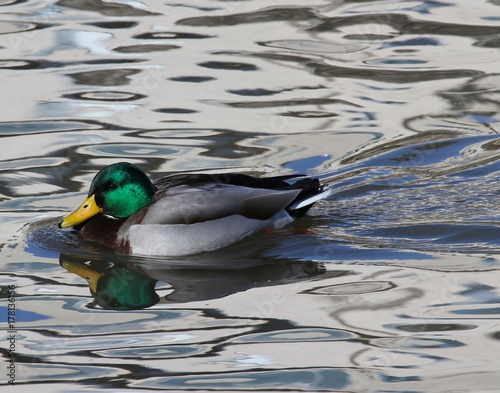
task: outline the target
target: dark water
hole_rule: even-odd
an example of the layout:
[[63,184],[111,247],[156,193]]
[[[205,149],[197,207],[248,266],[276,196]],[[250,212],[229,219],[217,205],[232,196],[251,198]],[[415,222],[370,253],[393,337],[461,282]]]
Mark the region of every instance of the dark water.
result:
[[[196,391],[497,392],[500,385],[499,269],[500,207],[499,198],[500,14],[499,1],[322,1],[315,3],[252,0],[156,2],[80,0],[62,1],[5,1],[0,3],[1,146],[0,166],[1,324],[2,383],[9,381],[11,334],[15,334],[15,390],[52,392],[188,390]],[[81,243],[74,234],[54,227],[59,218],[80,203],[94,174],[105,165],[124,160],[138,164],[154,178],[169,172],[232,171],[264,176],[299,172],[314,175],[336,188],[331,198],[317,203],[308,216],[279,231],[258,234],[217,252],[180,259],[126,257]],[[14,327],[8,324],[8,304],[16,302]],[[9,285],[16,289],[15,301],[9,300]]]

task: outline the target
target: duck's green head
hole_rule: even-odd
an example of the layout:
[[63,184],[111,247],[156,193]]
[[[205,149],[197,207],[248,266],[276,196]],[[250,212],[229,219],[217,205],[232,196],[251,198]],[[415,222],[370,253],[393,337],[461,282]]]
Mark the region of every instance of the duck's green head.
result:
[[151,203],[155,195],[156,189],[146,174],[137,167],[129,163],[121,162],[109,166],[103,169],[96,175],[91,184],[88,197],[80,207],[61,221],[59,227],[64,228],[76,225],[100,213],[116,218],[124,219],[130,216]]

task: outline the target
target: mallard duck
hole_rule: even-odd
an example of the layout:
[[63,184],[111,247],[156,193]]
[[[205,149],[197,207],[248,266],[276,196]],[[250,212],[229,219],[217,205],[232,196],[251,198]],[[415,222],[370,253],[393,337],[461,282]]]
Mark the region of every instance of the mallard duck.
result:
[[189,255],[221,248],[265,228],[280,228],[306,213],[314,203],[330,194],[330,189],[322,185],[314,178],[305,178],[301,175],[293,175],[263,178],[255,178],[247,175],[230,173],[218,174],[175,174],[160,178],[152,182],[144,172],[136,166],[126,162],[120,162],[104,168],[98,172],[91,184],[88,196],[81,206],[58,223],[60,228],[74,227],[83,239],[108,246],[120,252],[148,255],[171,256]]

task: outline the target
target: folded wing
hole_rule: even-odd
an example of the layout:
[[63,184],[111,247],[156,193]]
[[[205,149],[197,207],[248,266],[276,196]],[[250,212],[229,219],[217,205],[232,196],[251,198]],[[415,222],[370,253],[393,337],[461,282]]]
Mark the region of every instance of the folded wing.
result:
[[149,207],[143,219],[143,224],[190,224],[223,218],[233,215],[237,215],[256,220],[266,220],[285,209],[294,201],[301,191],[300,189],[278,190],[254,188],[224,184],[207,183],[195,185],[180,185],[160,192],[159,196]]

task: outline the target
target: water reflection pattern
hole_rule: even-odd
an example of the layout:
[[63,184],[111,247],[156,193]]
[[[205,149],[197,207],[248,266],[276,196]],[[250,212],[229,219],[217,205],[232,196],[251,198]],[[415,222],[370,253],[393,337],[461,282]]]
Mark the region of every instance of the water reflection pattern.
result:
[[[17,383],[56,392],[98,388],[109,392],[165,390],[423,392],[494,392],[498,390],[498,303],[499,142],[498,1],[396,1],[292,3],[277,1],[185,1],[179,2],[76,0],[41,2],[11,0],[1,3],[0,40],[2,87],[0,194],[2,290],[15,283],[17,294]],[[97,170],[116,161],[131,161],[157,177],[168,172],[235,171],[261,176],[305,172],[335,186],[336,194],[316,205],[312,217],[276,233],[263,233],[214,254],[171,260],[126,258],[81,242],[75,235],[54,230],[54,223],[79,201]],[[20,230],[25,223],[44,219],[30,228],[28,242]],[[2,357],[9,358],[4,345],[0,346]],[[1,303],[2,322],[8,309]]]

